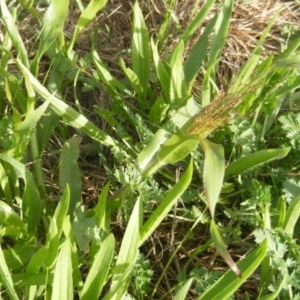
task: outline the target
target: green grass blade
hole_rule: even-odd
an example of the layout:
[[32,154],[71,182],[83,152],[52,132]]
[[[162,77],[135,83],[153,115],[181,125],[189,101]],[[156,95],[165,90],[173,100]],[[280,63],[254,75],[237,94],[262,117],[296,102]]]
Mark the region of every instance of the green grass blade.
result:
[[237,263],[237,265],[242,274],[242,277],[237,277],[235,273],[231,269],[227,272],[215,283],[198,298],[198,300],[215,300],[226,299],[232,295],[241,285],[242,283],[246,281],[249,276],[253,274],[264,258],[267,252],[267,239],[261,245],[254,250],[241,261]]
[[69,11],[69,0],[62,1],[60,0],[52,0],[51,3],[46,12],[43,19],[41,32],[39,38],[39,47],[32,63],[31,68],[33,74],[37,74],[38,70],[38,65],[41,57],[58,38],[63,33],[63,29],[65,21]]
[[69,214],[72,218],[75,211],[76,207],[80,205],[81,201],[81,187],[82,185],[81,180],[81,176],[77,161],[79,154],[79,146],[81,142],[82,138],[74,136],[65,143],[62,149],[59,161],[60,161],[59,166],[59,181],[61,190],[65,190],[66,186],[68,185],[70,192]]
[[210,228],[210,232],[214,245],[222,257],[231,269],[237,276],[241,276],[241,272],[240,271],[231,257],[229,253],[226,248],[226,247],[216,225],[214,220],[212,218]]
[[182,35],[181,38],[184,42],[188,41],[190,39],[200,26],[201,24],[204,20],[208,13],[209,13],[215,2],[215,0],[209,0],[205,2],[205,3],[201,8],[201,9],[194,19],[190,23]]
[[225,177],[233,176],[238,175],[248,170],[270,161],[277,159],[280,159],[286,156],[289,152],[291,148],[289,147],[285,147],[287,148],[273,149],[268,149],[255,152],[239,159],[233,162],[226,168],[225,173]]
[[143,101],[146,101],[148,87],[150,74],[150,53],[148,32],[141,10],[139,6],[138,1],[135,1],[133,8],[134,17],[133,18],[133,26],[132,49],[132,67],[133,71],[139,79],[143,90]]
[[204,170],[203,179],[204,177],[204,186],[206,198],[210,211],[213,219],[214,217],[215,207],[218,201],[219,196],[223,183],[225,167],[224,149],[223,149],[222,145],[215,144],[204,139],[200,139],[200,144],[203,149],[205,153]]
[[220,13],[216,22],[215,29],[215,33],[212,39],[207,67],[211,67],[209,66],[216,63],[214,62],[219,60],[221,56],[221,50],[223,49],[228,31],[231,18],[231,15],[233,7],[233,0],[225,0],[223,4],[222,9]]
[[34,232],[37,230],[37,226],[40,220],[41,214],[41,207],[40,196],[37,187],[33,178],[31,174],[27,168],[23,164],[12,158],[5,155],[0,155],[0,160],[4,161],[8,163],[18,171],[19,175],[25,182],[24,191],[22,197],[22,211],[23,221],[27,227],[29,232]]
[[2,20],[5,26],[5,28],[8,33],[13,44],[17,50],[18,55],[20,55],[21,60],[23,64],[27,67],[29,67],[29,62],[27,52],[24,44],[18,30],[16,26],[13,18],[7,6],[6,1],[0,1],[1,16],[1,20]]
[[11,277],[10,272],[6,263],[5,259],[1,245],[0,246],[0,275],[1,281],[8,291],[8,295],[11,300],[17,300],[19,299],[16,292],[14,288],[14,284]]
[[170,62],[171,75],[170,90],[170,103],[174,105],[175,104],[182,102],[182,100],[186,98],[186,88],[183,69],[182,58],[184,50],[184,44],[182,40],[175,48],[173,51]]
[[0,224],[3,225],[8,226],[12,226],[16,227],[25,232],[26,227],[25,225],[19,216],[9,205],[4,202],[0,200]]
[[36,129],[36,133],[37,145],[39,153],[42,154],[43,152],[47,146],[51,136],[60,119],[60,116],[55,113],[51,108],[48,108],[45,112],[45,113],[41,118],[38,123]]
[[95,216],[96,226],[100,228],[103,228],[105,231],[110,232],[109,227],[106,221],[106,205],[108,193],[109,191],[110,183],[108,182],[103,188],[99,197],[98,202],[95,209]]
[[97,13],[106,5],[107,1],[108,0],[94,0],[90,1],[85,9],[81,14],[77,22],[73,36],[68,47],[68,51],[72,50],[77,39],[79,35],[83,29],[85,27],[91,22],[93,21],[96,16]]
[[140,238],[139,247],[143,244],[159,225],[162,221],[167,215],[175,204],[178,199],[188,187],[190,183],[192,177],[193,169],[193,160],[191,159],[187,169],[180,179],[168,193],[157,208],[151,215],[145,223],[140,230]]
[[99,299],[103,286],[107,282],[108,278],[108,273],[110,269],[110,265],[113,259],[115,242],[114,236],[111,233],[102,243],[100,249],[96,255],[95,255],[93,263],[90,269],[82,290],[81,295],[81,300],[95,300]]
[[194,81],[202,65],[203,60],[207,54],[207,49],[209,41],[209,37],[215,25],[215,23],[217,19],[217,15],[215,15],[206,27],[204,31],[194,45],[187,58],[185,63],[184,64],[184,70],[186,83],[189,85],[189,91],[191,91]]
[[113,139],[107,134],[92,123],[85,117],[76,111],[64,102],[61,100],[53,96],[29,71],[21,62],[21,61],[17,59],[16,62],[22,71],[27,74],[31,81],[34,88],[40,95],[45,101],[51,99],[50,107],[58,114],[62,117],[68,122],[72,124],[73,126],[89,136],[93,139],[109,147],[113,147],[115,150],[120,149],[120,145]]
[[14,247],[3,250],[3,252],[5,259],[7,265],[10,270],[13,270],[24,267],[24,266],[30,259],[36,250],[36,243],[35,239],[32,239],[31,241],[27,243],[20,246],[14,246]]
[[170,72],[168,72],[169,68],[168,66],[164,66],[160,58],[158,50],[158,44],[154,43],[153,39],[151,39],[151,43],[153,58],[153,60],[157,76],[162,89],[164,100],[165,101],[163,102],[170,103],[170,82],[171,84]]
[[137,94],[137,95],[142,101],[143,97],[143,90],[139,77],[129,68],[127,68],[123,59],[120,59],[119,63],[123,71],[130,83],[132,87]]
[[8,177],[6,173],[6,171],[2,164],[0,162],[0,185],[2,190],[4,194],[5,199],[7,204],[12,207],[13,205],[12,200],[13,202],[13,198],[11,189]]
[[112,280],[111,289],[118,285],[121,280],[122,284],[119,288],[116,293],[110,300],[116,300],[122,298],[126,292],[129,283],[130,277],[129,275],[126,280],[123,281],[123,275],[126,270],[130,268],[135,262],[138,256],[139,250],[139,231],[140,225],[142,221],[141,219],[142,205],[142,201],[139,197],[135,205],[129,220],[122,242],[119,252],[117,260],[116,265],[113,272],[114,274]]
[[52,288],[52,295],[51,300],[72,300],[74,295],[73,294],[73,284],[72,273],[71,250],[71,245],[69,239],[68,239],[61,244],[61,248],[57,258],[57,261],[55,266],[53,283]]
[[283,230],[288,234],[293,235],[295,226],[300,214],[300,195],[296,196],[289,205],[288,207],[284,221],[284,222],[282,225]]
[[173,300],[182,300],[186,299],[186,296],[193,281],[193,278],[190,278],[182,287],[176,294],[173,298]]

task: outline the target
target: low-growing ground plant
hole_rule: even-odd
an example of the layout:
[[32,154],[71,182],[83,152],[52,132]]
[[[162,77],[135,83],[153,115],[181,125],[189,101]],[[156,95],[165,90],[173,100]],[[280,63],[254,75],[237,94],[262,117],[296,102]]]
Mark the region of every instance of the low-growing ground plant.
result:
[[[297,224],[300,212],[299,155],[299,36],[296,28],[285,27],[282,49],[276,54],[265,54],[264,45],[285,6],[274,13],[257,40],[246,62],[227,78],[222,77],[221,67],[234,7],[242,4],[232,0],[195,2],[186,26],[181,26],[176,11],[176,0],[157,5],[149,1],[136,1],[129,7],[132,12],[131,43],[112,68],[101,52],[99,27],[95,22],[104,10],[110,15],[119,11],[110,11],[108,0],[74,1],[0,1],[2,36],[0,74],[0,217],[0,279],[1,297],[5,299],[210,299],[300,299],[299,282],[299,249]],[[94,203],[83,198],[86,183],[92,176],[105,178]],[[29,43],[24,39],[19,23],[26,18],[34,25],[35,35]],[[82,32],[87,29],[89,49],[83,56],[76,48]],[[160,12],[160,24],[150,31],[148,9]],[[108,101],[107,107],[100,101],[91,104],[87,95],[101,91]],[[74,9],[78,16],[70,33],[65,27]],[[83,175],[86,165],[90,174],[95,164],[100,164],[101,174]],[[106,40],[101,43],[109,43],[111,29],[106,25]],[[170,41],[171,33],[176,34],[176,43]],[[158,244],[162,255],[157,254]]]

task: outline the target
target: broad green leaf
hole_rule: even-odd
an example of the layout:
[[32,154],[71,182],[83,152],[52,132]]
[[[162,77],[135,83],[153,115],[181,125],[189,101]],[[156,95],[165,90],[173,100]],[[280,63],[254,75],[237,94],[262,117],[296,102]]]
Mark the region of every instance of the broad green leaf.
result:
[[77,39],[79,35],[83,29],[85,27],[91,22],[93,21],[96,16],[97,13],[106,5],[107,1],[108,0],[91,0],[88,4],[84,11],[81,14],[79,18],[75,27],[75,30],[71,41],[68,47],[68,51],[72,50]]
[[155,230],[167,215],[175,204],[178,199],[184,192],[188,187],[191,181],[193,170],[193,160],[191,159],[187,169],[179,180],[174,186],[167,194],[155,211],[151,214],[149,218],[145,223],[140,230],[140,237],[139,246],[141,246],[149,237]]
[[289,147],[285,147],[287,148],[271,149],[261,150],[243,157],[229,164],[225,171],[225,177],[233,176],[238,175],[248,170],[270,161],[277,159],[280,159],[286,156],[289,152],[291,148]]
[[228,251],[227,250],[225,245],[216,225],[214,220],[212,218],[210,228],[210,234],[215,246],[219,253],[231,269],[237,276],[241,276],[241,272],[240,271],[233,260],[232,259]]
[[72,273],[71,250],[71,246],[69,238],[62,243],[60,251],[58,255],[54,271],[54,276],[52,288],[52,295],[51,300],[72,300],[74,295],[73,294],[73,284]]
[[109,232],[109,228],[106,223],[106,205],[108,193],[109,192],[110,182],[108,182],[103,188],[100,195],[99,196],[98,202],[95,209],[95,215],[96,225],[98,228],[102,228],[108,232]]
[[133,26],[132,31],[133,29],[132,46],[132,67],[133,71],[139,79],[143,90],[143,101],[146,100],[149,81],[150,71],[150,53],[148,32],[138,1],[135,1],[133,8]]
[[1,281],[3,284],[7,289],[8,294],[9,298],[13,300],[17,300],[19,299],[16,292],[14,288],[14,284],[12,280],[10,272],[6,263],[3,251],[1,245],[0,246],[0,275]]
[[25,225],[19,216],[9,205],[4,202],[0,200],[0,224],[3,226],[7,226],[11,225],[16,227],[22,230],[23,231],[25,231],[26,227]]
[[237,267],[241,272],[241,277],[237,277],[235,273],[231,270],[227,271],[222,277],[205,291],[201,296],[196,299],[201,300],[215,300],[226,299],[232,295],[241,285],[241,284],[247,280],[247,278],[253,274],[264,258],[267,253],[267,239],[263,243],[249,254],[244,259],[237,263]]
[[284,221],[282,225],[283,230],[288,234],[293,235],[297,220],[299,219],[300,213],[300,195],[296,196],[289,205],[288,207]]
[[172,54],[170,62],[171,75],[170,90],[170,103],[172,104],[176,104],[180,102],[182,102],[182,100],[186,98],[187,94],[186,93],[186,88],[183,69],[182,58],[184,50],[184,44],[182,40],[175,48]]
[[77,161],[79,154],[79,146],[81,142],[82,138],[74,136],[67,141],[64,145],[60,156],[59,171],[59,181],[61,189],[65,190],[67,184],[71,192],[70,193],[69,214],[72,219],[76,207],[80,205],[81,201],[81,176]]
[[39,47],[32,63],[31,69],[35,75],[38,71],[38,65],[41,57],[58,38],[63,33],[63,29],[65,21],[69,11],[69,0],[62,1],[60,0],[52,0],[51,3],[46,12],[43,19],[41,32],[39,38]]
[[193,281],[193,278],[190,278],[181,288],[176,294],[173,298],[173,300],[182,300],[186,299],[186,296]]
[[8,163],[17,170],[18,176],[23,179],[25,184],[24,189],[22,197],[22,213],[23,221],[26,225],[28,229],[28,232],[34,232],[37,230],[37,226],[39,222],[41,214],[41,207],[40,196],[34,180],[31,174],[25,165],[12,158],[5,155],[0,155],[0,160],[4,161]]
[[203,175],[204,187],[206,198],[210,211],[213,219],[214,217],[215,207],[218,201],[219,196],[223,184],[225,164],[224,151],[222,145],[215,144],[204,139],[200,139],[200,144],[204,151],[205,155],[204,168]]
[[28,273],[24,273],[16,274],[12,275],[12,278],[15,283],[15,286],[25,286],[25,287],[37,285],[35,286],[41,286],[45,285],[46,281],[48,284],[52,284],[53,282],[53,273],[46,272],[42,273],[41,272],[39,273],[30,274]]
[[[138,156],[138,163],[141,170],[144,176],[147,177],[154,173],[158,168],[152,169],[151,165],[155,164],[158,157],[155,157],[159,149],[161,144],[164,144],[167,139],[171,137],[171,135],[181,128],[190,121],[192,117],[196,115],[200,108],[193,98],[191,97],[187,102],[185,106],[176,111],[176,112],[169,121],[168,121],[158,130],[150,141]],[[148,171],[151,169],[153,171]]]
[[111,233],[102,243],[100,249],[96,255],[95,254],[94,260],[90,269],[82,290],[80,299],[85,300],[91,300],[95,299],[95,300],[99,299],[103,286],[107,282],[108,278],[108,274],[114,253],[114,249],[115,241],[114,237]]
[[68,183],[65,188],[62,196],[56,208],[52,219],[55,219],[56,221],[58,233],[57,234],[59,239],[61,236],[62,232],[63,224],[69,208],[70,198],[70,191]]
[[3,251],[3,252],[5,259],[7,265],[10,270],[14,270],[25,266],[25,264],[29,261],[33,254],[36,248],[36,244],[34,240],[34,239],[28,243],[24,244],[15,246],[11,248],[10,247],[4,250]]
[[[0,162],[0,185],[5,197],[6,201],[7,204],[12,207],[12,200],[13,198],[9,182],[8,177],[4,168],[2,164]],[[0,219],[2,219],[1,217]]]
[[195,149],[195,148],[199,143],[199,141],[197,137],[190,136],[185,134],[180,130],[179,130],[168,140],[162,145],[161,146],[158,153],[159,155],[159,159],[165,164],[172,164],[177,162],[183,159]]
[[56,220],[55,218],[52,218],[50,224],[47,236],[46,246],[47,252],[44,262],[45,267],[49,269],[52,269],[58,255],[59,243],[58,230]]
[[112,300],[122,299],[127,290],[130,279],[129,275],[125,281],[123,279],[123,273],[132,266],[135,262],[138,256],[139,250],[139,229],[141,222],[140,218],[142,210],[142,199],[138,198],[132,212],[122,241],[117,260],[113,273],[111,288],[112,290],[118,283],[118,282],[122,281],[122,284],[115,294],[111,299]]
[[170,105],[165,103],[164,100],[163,96],[159,97],[151,108],[149,116],[149,120],[150,122],[155,124],[160,125],[167,115]]
[[18,55],[20,55],[21,60],[23,64],[27,67],[29,67],[29,63],[27,51],[20,35],[18,29],[15,24],[14,20],[7,6],[6,1],[0,1],[1,16],[1,20],[2,20],[5,26],[5,28],[9,35],[11,39],[13,44],[17,50]]

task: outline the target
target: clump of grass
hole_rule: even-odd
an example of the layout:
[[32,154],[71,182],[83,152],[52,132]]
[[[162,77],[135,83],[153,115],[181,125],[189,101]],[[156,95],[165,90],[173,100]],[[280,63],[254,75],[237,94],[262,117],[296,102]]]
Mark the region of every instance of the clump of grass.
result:
[[[275,15],[270,8],[255,42],[248,46],[247,62],[235,61],[237,72],[224,67],[222,62],[228,54],[227,49],[235,45],[236,53],[241,51],[230,37],[235,19],[246,8],[255,8],[255,4],[234,3],[230,0],[220,3],[210,0],[201,5],[187,1],[152,6],[150,2],[137,1],[129,8],[132,14],[120,14],[122,6],[109,6],[106,0],[87,3],[78,2],[72,7],[68,1],[53,1],[42,8],[34,1],[29,5],[23,1],[0,2],[4,33],[1,51],[0,84],[0,131],[5,133],[0,140],[2,151],[0,158],[1,190],[0,211],[1,218],[0,281],[4,296],[14,299],[22,298],[83,299],[121,299],[125,296],[138,299],[169,297],[176,299],[228,299],[236,293],[246,298],[250,276],[257,276],[257,297],[274,299],[278,296],[293,298],[298,297],[299,289],[296,278],[299,262],[296,223],[300,213],[298,183],[290,177],[298,170],[297,110],[299,105],[298,94],[299,37],[291,30],[283,50],[274,55],[264,50],[289,10],[278,10],[277,2]],[[90,148],[100,159],[103,185],[96,194],[96,201],[87,205],[82,192],[88,184],[82,170],[85,163],[95,164],[84,148]],[[47,184],[44,151],[60,141],[57,165],[52,167],[55,189]],[[38,33],[29,53],[21,27],[22,20],[34,22]],[[84,103],[83,94],[95,95],[100,88],[109,104],[105,107],[102,102]],[[121,27],[113,21],[117,18],[124,25],[129,15],[130,21],[114,38],[111,32]],[[108,23],[105,30],[93,25],[96,19]],[[110,55],[119,48],[123,51],[119,62]],[[179,11],[183,6],[192,11],[190,19]],[[74,24],[74,30],[65,27],[69,17]],[[256,236],[250,242],[244,243],[245,236]],[[83,40],[88,36],[89,47],[83,47]],[[161,262],[158,253],[168,253]],[[151,242],[155,235],[160,235],[157,243]],[[199,230],[204,233],[199,246]],[[104,128],[95,124],[99,117]],[[77,47],[85,48],[82,56]],[[287,7],[296,8],[290,2]],[[169,36],[177,37],[175,42]]]

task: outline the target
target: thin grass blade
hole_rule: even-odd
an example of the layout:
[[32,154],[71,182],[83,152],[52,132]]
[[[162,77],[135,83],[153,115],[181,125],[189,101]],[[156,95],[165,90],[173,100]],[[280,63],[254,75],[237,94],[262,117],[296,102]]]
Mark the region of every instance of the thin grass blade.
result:
[[263,164],[269,162],[273,160],[280,159],[288,155],[289,152],[291,148],[289,147],[285,147],[287,148],[271,149],[261,150],[243,157],[231,163],[226,169],[225,173],[225,177],[233,176],[238,175],[246,171]]
[[300,215],[300,195],[298,195],[298,196],[294,198],[288,207],[284,221],[282,225],[283,230],[288,234],[293,235],[295,227]]
[[90,269],[82,290],[80,299],[85,300],[95,300],[99,299],[103,286],[107,282],[108,278],[108,273],[110,269],[112,260],[113,259],[115,242],[114,236],[111,233],[102,243],[100,249],[96,255],[95,255],[93,263]]
[[75,30],[71,41],[68,47],[68,51],[72,50],[75,43],[78,37],[81,32],[89,23],[93,21],[96,16],[97,13],[106,5],[107,1],[108,0],[93,0],[91,1],[90,1],[85,9],[81,14],[79,18],[75,27]]
[[212,218],[210,228],[210,234],[214,243],[214,245],[218,251],[219,253],[231,269],[237,276],[241,276],[241,272],[240,271],[228,252],[216,225],[214,220]]
[[192,158],[186,170],[180,179],[168,193],[157,208],[151,215],[149,218],[141,228],[139,233],[140,237],[139,246],[141,246],[149,237],[155,230],[170,211],[175,204],[178,199],[188,187],[191,181],[193,170],[193,161]]
[[193,278],[190,278],[182,287],[176,294],[173,298],[173,300],[182,300],[186,299],[186,296],[188,292],[193,281]]
[[133,8],[134,17],[133,20],[133,27],[132,50],[132,67],[133,71],[139,79],[143,90],[143,97],[142,101],[144,102],[146,100],[148,88],[150,73],[150,53],[148,32],[138,1],[135,1]]
[[79,154],[79,146],[83,138],[74,136],[65,143],[62,149],[59,161],[60,161],[59,166],[59,181],[61,189],[65,190],[67,185],[69,186],[70,192],[69,215],[72,217],[75,211],[76,207],[80,205],[81,201],[81,176],[77,161]]
[[248,255],[244,259],[237,263],[237,265],[242,274],[242,277],[237,277],[235,273],[231,269],[227,272],[215,283],[199,297],[196,299],[201,300],[213,300],[226,299],[232,295],[241,285],[242,283],[246,281],[248,277],[252,275],[259,265],[264,258],[267,253],[267,239],[261,245],[254,250]]
[[139,228],[142,221],[141,219],[142,205],[142,201],[139,197],[135,205],[129,220],[122,242],[115,267],[113,273],[111,288],[112,290],[121,281],[123,282],[116,293],[110,300],[117,300],[122,298],[126,292],[128,284],[129,284],[130,276],[127,277],[126,280],[123,280],[123,275],[127,269],[131,268],[132,264],[134,264],[137,258],[139,251],[139,243],[140,237],[139,232]]
[[14,288],[14,283],[13,283],[11,275],[7,265],[5,259],[1,245],[0,246],[0,275],[1,281],[6,288],[7,288],[9,298],[12,300],[17,300],[19,299],[16,292]]

